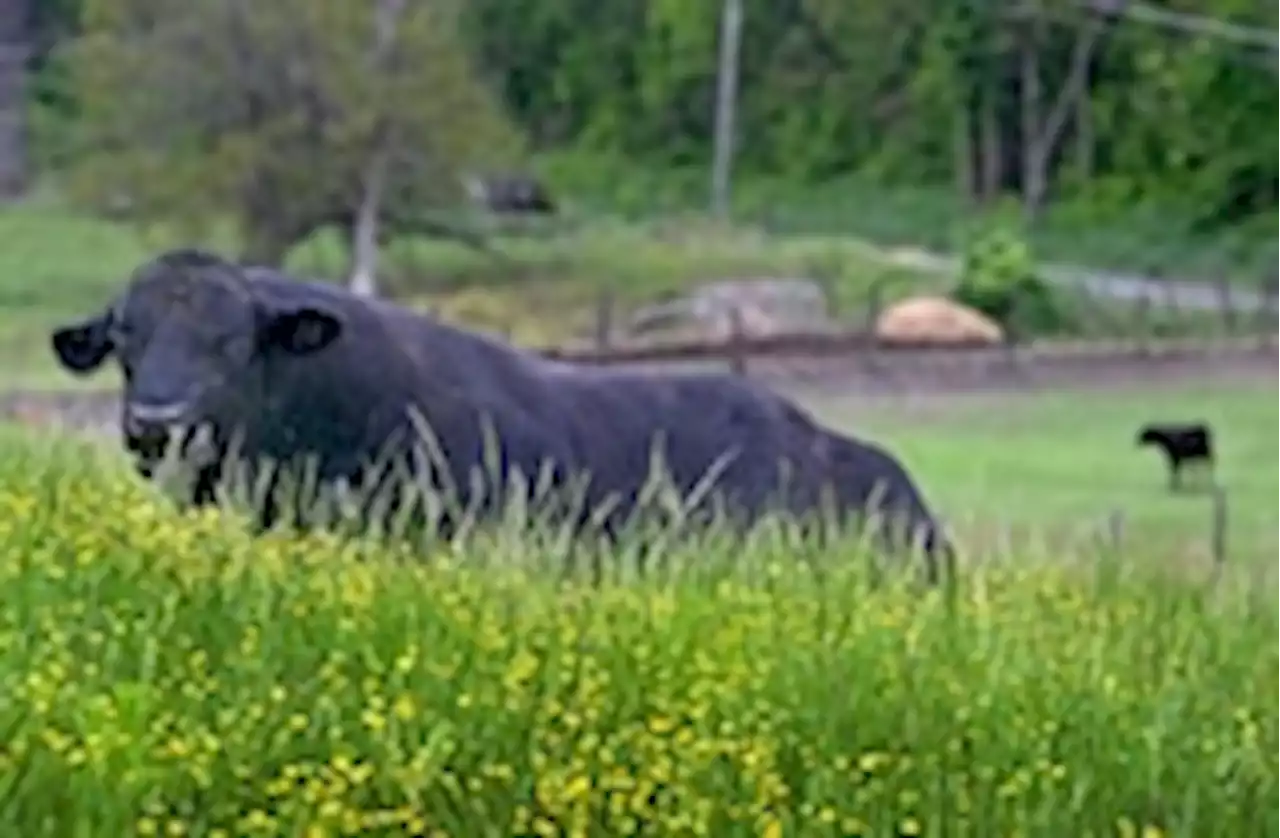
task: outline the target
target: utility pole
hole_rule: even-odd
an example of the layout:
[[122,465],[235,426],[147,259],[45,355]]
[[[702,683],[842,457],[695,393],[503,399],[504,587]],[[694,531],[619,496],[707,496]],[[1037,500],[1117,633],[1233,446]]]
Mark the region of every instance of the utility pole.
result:
[[723,0],[721,23],[714,126],[714,142],[711,185],[711,211],[716,218],[723,219],[728,217],[732,171],[732,160],[734,152],[735,117],[743,11],[741,0]]

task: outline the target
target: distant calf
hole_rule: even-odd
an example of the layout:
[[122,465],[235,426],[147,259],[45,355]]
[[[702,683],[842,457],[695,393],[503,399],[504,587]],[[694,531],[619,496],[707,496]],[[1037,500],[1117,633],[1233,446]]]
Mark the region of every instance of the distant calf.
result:
[[1141,429],[1138,439],[1138,445],[1154,445],[1164,451],[1169,461],[1170,487],[1176,490],[1182,486],[1181,472],[1183,464],[1189,462],[1202,462],[1212,468],[1213,458],[1211,432],[1206,424],[1195,423],[1191,424],[1149,424]]

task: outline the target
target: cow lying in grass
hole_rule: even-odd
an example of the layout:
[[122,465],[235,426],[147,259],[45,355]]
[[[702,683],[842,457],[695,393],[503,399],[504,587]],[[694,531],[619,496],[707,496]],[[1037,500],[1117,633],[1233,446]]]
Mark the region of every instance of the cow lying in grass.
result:
[[[453,507],[483,516],[509,502],[514,475],[541,476],[556,490],[576,489],[576,506],[561,509],[579,531],[590,525],[614,535],[641,510],[657,451],[671,486],[681,498],[701,493],[689,515],[716,512],[716,520],[745,527],[773,512],[812,517],[824,509],[837,520],[878,521],[875,533],[887,547],[904,546],[903,533],[912,534],[933,567],[950,548],[911,478],[896,459],[878,447],[822,429],[793,404],[740,378],[722,374],[681,375],[609,370],[558,363],[407,310],[262,268],[246,268],[204,251],[182,249],[164,253],[137,268],[126,290],[107,309],[52,333],[52,347],[64,368],[86,375],[114,356],[124,376],[122,430],[142,474],[150,476],[169,441],[180,436],[196,475],[190,500],[196,504],[214,501],[231,462],[252,470],[269,461],[288,470],[310,461],[318,485],[347,484],[368,493],[389,484],[424,485],[453,499]],[[259,510],[263,526],[272,526],[283,502],[268,491]]]

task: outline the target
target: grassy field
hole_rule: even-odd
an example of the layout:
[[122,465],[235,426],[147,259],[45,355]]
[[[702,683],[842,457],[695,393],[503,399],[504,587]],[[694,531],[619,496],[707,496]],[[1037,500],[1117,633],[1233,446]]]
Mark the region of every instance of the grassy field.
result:
[[1252,564],[1262,559],[1273,571],[1277,552],[1280,502],[1277,389],[1276,382],[1196,379],[1177,386],[1145,386],[1138,380],[1124,390],[1046,392],[1035,394],[909,397],[911,408],[851,394],[812,394],[805,400],[820,418],[831,424],[885,442],[901,456],[959,528],[972,530],[980,543],[1010,532],[1033,541],[1047,538],[1056,549],[1092,536],[1117,510],[1124,515],[1126,545],[1208,568],[1211,498],[1204,492],[1169,493],[1163,456],[1154,449],[1135,446],[1139,426],[1151,421],[1205,421],[1211,423],[1217,450],[1216,480],[1226,489],[1229,504],[1228,543],[1231,559]]
[[[1274,573],[1277,479],[1276,388],[1200,384],[1176,391],[996,398],[905,409],[851,397],[811,402],[823,417],[891,444],[947,515],[1058,531],[1121,504],[1131,513],[1131,534],[1117,554],[1074,540],[990,542],[952,593],[868,582],[856,545],[838,545],[822,556],[764,532],[743,551],[712,540],[672,551],[663,579],[609,581],[601,588],[550,578],[545,549],[505,534],[424,552],[326,536],[249,538],[241,520],[215,513],[179,514],[127,475],[110,454],[23,431],[0,431],[0,687],[9,700],[0,704],[0,817],[26,835],[499,835],[953,836],[1026,835],[1227,836],[1273,834],[1277,823],[1277,620]],[[1211,419],[1222,446],[1221,480],[1232,490],[1232,564],[1212,589],[1200,573],[1167,572],[1196,551],[1203,500],[1166,497],[1155,455],[1132,450],[1134,423],[1151,416]]]
[[[510,535],[418,549],[327,536],[251,538],[234,514],[180,514],[128,474],[116,452],[0,427],[0,779],[0,819],[25,835],[476,835],[975,836],[1004,835],[1243,836],[1277,831],[1277,497],[1276,385],[1217,381],[1164,390],[911,400],[910,405],[826,392],[806,399],[823,420],[882,442],[901,455],[966,548],[966,575],[950,593],[870,583],[857,544],[836,545],[823,555],[766,532],[743,550],[713,540],[672,550],[669,577],[605,583],[553,582],[554,550]],[[541,345],[586,330],[603,287],[632,303],[726,274],[825,275],[841,308],[855,310],[875,284],[894,296],[939,280],[888,266],[874,247],[837,236],[770,236],[687,221],[591,227],[588,232],[503,242],[504,264],[448,245],[397,241],[386,255],[392,291],[459,321]],[[172,239],[148,238],[40,203],[0,211],[0,386],[111,386],[109,374],[81,383],[53,369],[46,329],[114,294],[131,268]],[[1211,588],[1207,495],[1169,495],[1158,453],[1133,446],[1142,421],[1186,418],[1213,422],[1230,506],[1227,568]],[[292,254],[291,267],[321,276],[340,272],[340,250],[323,235]],[[1114,512],[1125,522],[1118,546],[1098,537]]]
[[27,478],[6,484],[4,617],[0,619],[0,673],[9,696],[6,745],[0,758],[7,821],[33,834],[125,833],[336,834],[356,827],[379,834],[477,834],[497,826],[512,834],[693,833],[736,835],[915,834],[1258,834],[1275,823],[1274,614],[1263,604],[1216,600],[1140,572],[988,571],[961,590],[957,603],[901,589],[871,590],[853,569],[815,580],[782,545],[761,540],[728,570],[722,547],[676,558],[720,572],[649,585],[553,586],[504,552],[504,570],[467,571],[475,552],[406,566],[371,545],[274,538],[254,543],[212,516],[177,519],[131,487],[9,451],[6,459]]

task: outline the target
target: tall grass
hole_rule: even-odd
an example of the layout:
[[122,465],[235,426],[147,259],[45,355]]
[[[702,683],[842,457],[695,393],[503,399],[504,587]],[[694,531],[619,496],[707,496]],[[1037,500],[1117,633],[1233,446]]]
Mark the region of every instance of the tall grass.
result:
[[517,540],[499,538],[425,547],[325,534],[253,536],[233,513],[178,513],[149,490],[76,447],[0,440],[0,790],[0,818],[20,835],[655,834],[724,835],[1255,835],[1277,830],[1277,619],[1271,595],[1204,589],[1153,572],[1158,555],[1020,566],[1015,557],[966,578],[950,597],[906,585],[872,584],[853,545],[829,547],[819,573],[784,541],[761,536],[735,553],[714,538],[673,552],[672,564],[706,571],[591,585],[546,574]]

